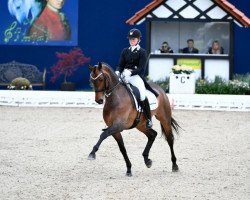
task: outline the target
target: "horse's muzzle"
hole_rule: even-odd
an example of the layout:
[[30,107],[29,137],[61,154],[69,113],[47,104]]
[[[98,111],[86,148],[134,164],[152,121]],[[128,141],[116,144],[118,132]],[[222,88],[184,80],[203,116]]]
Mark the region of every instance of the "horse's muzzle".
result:
[[103,104],[103,99],[99,99],[95,101],[98,103],[99,104]]

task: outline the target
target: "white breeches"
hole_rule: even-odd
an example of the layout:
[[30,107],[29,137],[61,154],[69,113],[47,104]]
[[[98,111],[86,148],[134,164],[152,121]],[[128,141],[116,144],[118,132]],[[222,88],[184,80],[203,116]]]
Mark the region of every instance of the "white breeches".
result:
[[139,75],[134,75],[130,77],[129,77],[127,81],[131,84],[139,89],[140,95],[140,100],[143,101],[145,100],[146,96],[146,89],[144,83],[142,79]]

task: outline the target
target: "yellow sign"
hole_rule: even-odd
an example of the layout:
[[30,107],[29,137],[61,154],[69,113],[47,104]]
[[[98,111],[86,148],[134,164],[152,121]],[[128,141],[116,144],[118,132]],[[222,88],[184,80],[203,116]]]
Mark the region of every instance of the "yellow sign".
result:
[[201,59],[191,59],[187,58],[189,59],[179,58],[181,59],[177,59],[177,65],[184,65],[190,67],[192,67],[192,69],[197,70],[201,70],[201,64],[202,66],[201,61]]

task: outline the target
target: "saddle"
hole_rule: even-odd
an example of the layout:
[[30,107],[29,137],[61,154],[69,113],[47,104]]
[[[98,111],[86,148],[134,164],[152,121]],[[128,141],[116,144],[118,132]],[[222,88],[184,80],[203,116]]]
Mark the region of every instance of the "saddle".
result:
[[[140,93],[138,88],[130,84],[126,84],[126,87],[132,98],[132,99],[134,102],[135,107],[137,111],[142,112],[143,112],[143,111],[139,103],[140,101]],[[147,89],[146,90],[146,96],[148,99],[150,107],[150,110],[154,110],[158,107],[158,103],[157,99],[158,93],[157,96]]]

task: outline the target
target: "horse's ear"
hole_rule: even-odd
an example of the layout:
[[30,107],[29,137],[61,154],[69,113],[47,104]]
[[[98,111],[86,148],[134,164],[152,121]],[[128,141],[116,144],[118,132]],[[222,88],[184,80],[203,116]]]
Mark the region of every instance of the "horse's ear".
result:
[[93,66],[89,64],[89,70],[92,71],[93,71],[94,67]]
[[98,62],[98,70],[101,70],[102,66],[102,63],[100,62]]

